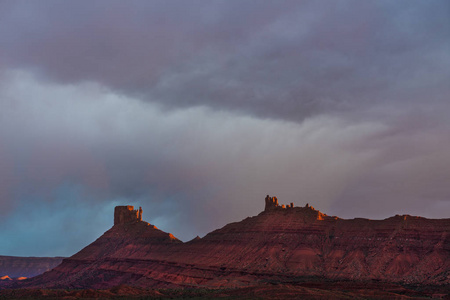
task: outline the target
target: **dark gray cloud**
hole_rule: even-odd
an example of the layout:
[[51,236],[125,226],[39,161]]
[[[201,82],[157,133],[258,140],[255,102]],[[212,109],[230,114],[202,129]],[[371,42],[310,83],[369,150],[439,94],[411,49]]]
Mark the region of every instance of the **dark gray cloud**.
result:
[[448,81],[450,77],[450,6],[447,1],[338,1],[328,2],[306,1],[257,2],[251,1],[212,1],[207,3],[191,1],[114,1],[72,2],[50,1],[40,2],[6,2],[0,26],[4,63],[7,67],[25,68],[58,82],[68,83],[96,81],[117,91],[176,108],[202,105],[263,116],[301,120],[308,115],[330,111],[355,109],[375,103],[402,102],[406,104],[423,101],[424,97],[429,101],[445,101],[449,92]]
[[120,204],[143,205],[145,219],[185,240],[259,212],[266,194],[276,194],[282,202],[303,205],[308,202],[326,213],[347,217],[383,218],[400,212],[439,218],[450,215],[450,164],[449,80],[450,74],[449,4],[445,1],[300,1],[126,1],[43,1],[1,1],[0,8],[0,223],[0,254],[41,255],[70,255],[112,226],[112,208]]

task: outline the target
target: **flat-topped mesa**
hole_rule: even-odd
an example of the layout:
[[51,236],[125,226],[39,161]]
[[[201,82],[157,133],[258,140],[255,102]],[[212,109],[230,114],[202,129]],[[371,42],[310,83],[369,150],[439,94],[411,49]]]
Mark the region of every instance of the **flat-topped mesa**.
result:
[[114,225],[121,224],[130,223],[135,222],[142,221],[142,209],[143,208],[139,207],[139,210],[134,210],[134,206],[126,205],[128,206],[117,206],[115,207],[114,216]]

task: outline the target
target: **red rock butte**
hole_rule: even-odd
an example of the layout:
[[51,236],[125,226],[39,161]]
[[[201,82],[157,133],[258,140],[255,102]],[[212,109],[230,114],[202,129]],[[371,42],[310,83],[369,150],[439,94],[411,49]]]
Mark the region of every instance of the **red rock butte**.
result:
[[114,213],[114,226],[95,241],[71,257],[66,259],[54,269],[36,277],[20,282],[20,288],[109,288],[122,284],[140,287],[165,288],[231,288],[252,286],[270,281],[281,283],[292,282],[304,277],[337,280],[372,281],[388,283],[450,285],[450,219],[429,219],[405,215],[392,217],[382,220],[371,220],[359,218],[349,220],[328,216],[308,205],[301,207],[279,205],[277,197],[266,196],[265,209],[259,215],[229,224],[208,234],[202,238],[196,238],[186,243],[142,220],[142,209],[135,210],[133,206],[117,206]]
[[134,206],[133,206],[127,205],[129,206],[117,206],[115,207],[114,216],[114,225],[129,223],[135,222],[142,221],[142,209],[140,206],[139,210],[134,210]]

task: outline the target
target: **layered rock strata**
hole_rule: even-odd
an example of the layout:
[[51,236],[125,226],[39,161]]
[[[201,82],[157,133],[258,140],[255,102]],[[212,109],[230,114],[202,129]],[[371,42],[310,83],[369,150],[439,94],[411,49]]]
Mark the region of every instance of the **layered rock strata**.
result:
[[450,284],[450,219],[428,219],[406,215],[393,217],[383,220],[354,219],[348,220],[328,216],[310,206],[281,208],[274,198],[266,200],[266,209],[257,216],[227,225],[200,238],[184,243],[144,221],[119,222],[98,239],[51,271],[26,281],[22,287],[102,288],[125,284],[146,287],[236,287],[252,285],[269,280],[289,282],[307,276],[335,279],[366,280],[422,284]]

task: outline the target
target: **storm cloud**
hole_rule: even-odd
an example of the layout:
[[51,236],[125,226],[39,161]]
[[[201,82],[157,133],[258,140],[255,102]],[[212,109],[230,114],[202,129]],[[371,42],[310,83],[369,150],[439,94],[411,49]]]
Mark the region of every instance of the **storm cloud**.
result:
[[206,233],[225,224],[261,212],[265,194],[277,195],[282,203],[311,204],[327,214],[343,217],[383,218],[404,213],[437,218],[450,217],[450,100],[450,4],[446,1],[150,1],[41,1],[1,1],[0,6],[0,239],[0,255],[71,255],[110,227],[114,205],[129,204],[144,207],[144,219],[184,240]]

